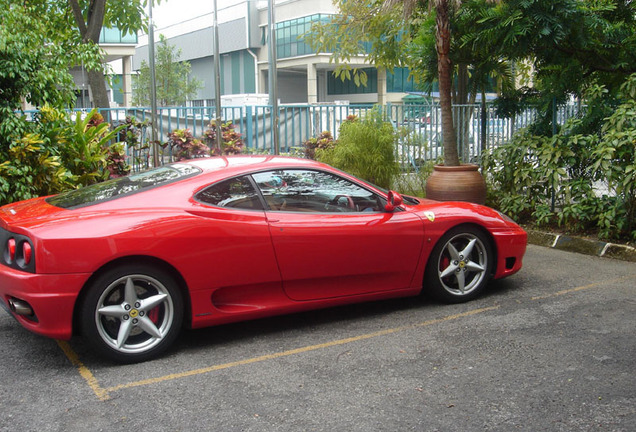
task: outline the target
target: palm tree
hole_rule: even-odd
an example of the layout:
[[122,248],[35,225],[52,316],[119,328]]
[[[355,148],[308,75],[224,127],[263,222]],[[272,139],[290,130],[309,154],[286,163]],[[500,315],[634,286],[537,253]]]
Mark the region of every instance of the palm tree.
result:
[[386,6],[390,7],[400,2],[404,4],[404,14],[409,17],[418,6],[427,4],[429,8],[434,9],[436,14],[436,32],[435,37],[436,43],[438,76],[442,125],[442,130],[444,154],[444,166],[460,166],[452,110],[452,78],[453,66],[450,58],[451,38],[450,20],[452,12],[461,5],[461,0],[386,0]]

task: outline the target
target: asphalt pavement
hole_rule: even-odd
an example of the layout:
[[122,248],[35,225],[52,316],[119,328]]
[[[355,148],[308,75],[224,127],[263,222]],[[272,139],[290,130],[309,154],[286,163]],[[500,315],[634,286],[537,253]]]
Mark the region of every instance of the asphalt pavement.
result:
[[506,280],[492,282],[485,296],[462,305],[443,305],[424,299],[402,299],[357,305],[185,332],[173,350],[158,360],[135,365],[116,365],[95,357],[79,338],[66,343],[36,336],[21,328],[10,316],[0,309],[0,408],[0,431],[408,431],[636,431],[636,263],[529,245],[522,272]]

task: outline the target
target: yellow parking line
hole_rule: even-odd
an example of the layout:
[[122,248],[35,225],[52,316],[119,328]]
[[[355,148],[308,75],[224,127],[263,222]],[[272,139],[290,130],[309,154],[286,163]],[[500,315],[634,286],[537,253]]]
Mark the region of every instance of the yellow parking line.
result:
[[77,367],[79,373],[84,379],[100,401],[104,401],[110,399],[110,397],[107,390],[103,389],[99,384],[97,380],[87,367],[81,362],[78,356],[66,341],[56,340],[57,344],[62,350],[73,365]]
[[499,305],[473,310],[415,324],[393,328],[324,343],[285,351],[208,367],[128,383],[105,388],[101,387],[93,374],[81,361],[77,355],[67,342],[59,340],[55,341],[73,365],[77,367],[79,373],[100,401],[110,400],[110,393],[116,391],[128,388],[136,387],[203,374],[215,371],[284,357],[364,340],[399,332],[420,327],[428,326],[465,317],[498,309]]
[[603,285],[605,285],[622,281],[634,278],[636,278],[636,275],[629,275],[621,277],[602,281],[582,286],[564,290],[540,296],[531,297],[531,300],[538,300],[550,298],[564,295],[569,294],[575,292],[597,287]]
[[[148,385],[203,374],[234,367],[256,363],[327,348],[342,345],[417,328],[428,326],[494,310],[500,306],[493,306],[469,311],[423,322],[379,331],[352,337],[275,353],[207,367],[118,385],[106,388],[101,387],[97,380],[87,367],[81,362],[78,356],[65,341],[56,341],[73,365],[77,367],[79,373],[85,380],[100,401],[110,400],[110,393],[119,390]],[[533,296],[530,300],[539,300],[568,294],[629,279],[636,278],[636,274],[594,283],[541,296]]]
[[342,345],[395,333],[415,328],[427,326],[499,309],[499,306],[493,306],[470,311],[424,322],[375,332],[329,342],[285,351],[237,361],[168,375],[132,382],[111,387],[104,389],[107,393],[129,388],[142,386],[198,375],[229,368],[261,362],[331,347]]

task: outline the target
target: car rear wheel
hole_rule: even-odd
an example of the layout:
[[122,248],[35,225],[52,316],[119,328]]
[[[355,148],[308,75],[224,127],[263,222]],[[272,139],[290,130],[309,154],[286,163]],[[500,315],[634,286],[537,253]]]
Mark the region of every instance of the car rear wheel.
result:
[[489,239],[481,230],[471,226],[459,226],[446,233],[435,246],[428,261],[426,273],[426,284],[427,292],[437,299],[449,303],[458,303],[470,300],[478,296],[487,284],[490,277],[494,258]]
[[177,284],[169,274],[161,270],[142,265],[127,265],[110,270],[96,278],[89,288],[81,308],[81,324],[86,340],[96,351],[117,362],[130,363],[143,361],[156,357],[172,344],[179,333],[183,319],[183,300]]

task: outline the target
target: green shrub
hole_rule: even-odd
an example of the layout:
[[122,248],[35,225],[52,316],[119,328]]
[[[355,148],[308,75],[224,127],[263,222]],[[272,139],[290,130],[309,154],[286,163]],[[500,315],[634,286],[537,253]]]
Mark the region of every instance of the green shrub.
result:
[[[8,148],[0,150],[0,160],[5,161],[0,164],[0,205],[12,202],[60,192],[64,190],[105,180],[110,176],[111,168],[108,163],[121,163],[123,148],[119,147],[108,150],[120,129],[110,130],[110,125],[104,122],[103,117],[94,110],[84,116],[78,113],[73,121],[67,112],[45,105],[35,116],[31,123],[17,116],[18,121],[26,121],[21,129],[22,137],[11,136]],[[120,165],[119,170],[123,169],[125,165]]]
[[75,119],[70,121],[70,125],[62,130],[60,141],[60,151],[63,164],[75,176],[75,185],[84,186],[107,180],[110,174],[108,167],[108,148],[115,140],[119,131],[123,129],[123,125],[111,131],[109,124],[103,121],[103,117],[94,109],[83,117],[80,113],[75,113]]
[[10,144],[8,151],[1,157],[6,160],[0,164],[0,204],[2,205],[39,196],[53,194],[72,187],[73,176],[62,164],[59,156],[52,155],[48,149],[43,145],[44,141],[39,135],[30,133],[17,142]]
[[400,172],[394,156],[394,147],[397,141],[397,135],[391,123],[384,120],[379,109],[376,107],[370,110],[362,120],[352,119],[344,122],[340,127],[338,141],[333,146],[322,149],[316,149],[316,159],[320,161],[331,165],[384,188],[390,188],[394,177]]
[[[557,226],[570,231],[582,233],[597,232],[600,238],[609,239],[636,240],[636,73],[621,86],[620,105],[604,121],[600,132],[593,130],[588,133],[582,133],[583,125],[591,123],[584,118],[574,119],[563,126],[558,134],[551,137],[532,135],[527,131],[516,134],[510,143],[494,149],[484,155],[484,171],[492,188],[495,192],[489,195],[489,204],[500,209],[522,223],[530,223],[542,226]],[[588,95],[591,105],[599,106],[606,93],[602,87],[594,87]],[[608,188],[603,194],[599,190],[599,184]]]

